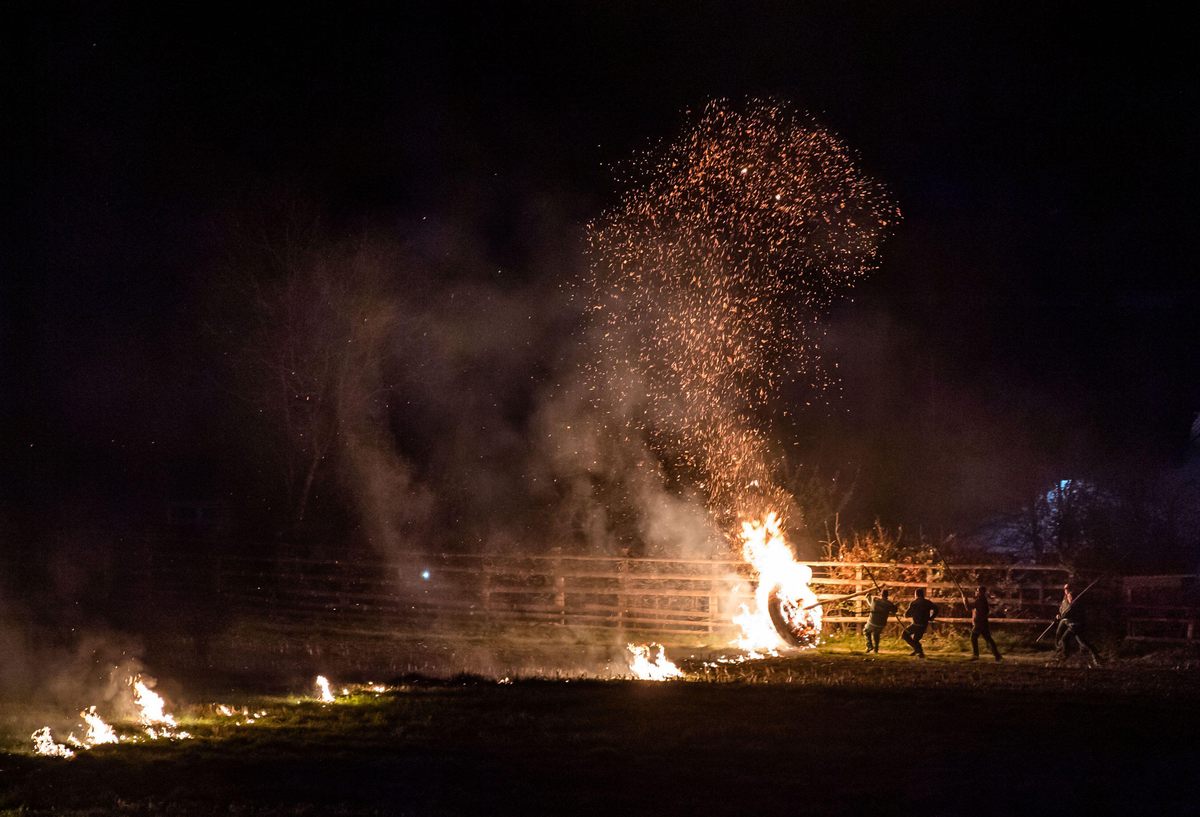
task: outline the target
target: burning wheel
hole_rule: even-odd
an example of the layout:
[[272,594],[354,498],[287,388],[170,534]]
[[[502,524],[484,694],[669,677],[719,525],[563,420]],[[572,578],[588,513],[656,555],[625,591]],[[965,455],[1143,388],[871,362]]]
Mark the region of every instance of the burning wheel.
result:
[[804,648],[816,646],[820,631],[818,621],[811,611],[805,609],[801,601],[790,598],[783,594],[779,586],[771,591],[767,607],[770,618],[777,632],[784,641],[793,647]]

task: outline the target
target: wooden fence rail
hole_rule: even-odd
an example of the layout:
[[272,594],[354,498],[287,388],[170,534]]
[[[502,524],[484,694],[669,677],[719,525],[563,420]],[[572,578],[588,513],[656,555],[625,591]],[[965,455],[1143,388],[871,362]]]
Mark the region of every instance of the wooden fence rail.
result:
[[[752,568],[742,561],[547,555],[476,555],[403,553],[386,562],[221,557],[211,567],[211,592],[235,615],[289,627],[386,634],[459,632],[472,629],[535,627],[543,638],[546,626],[579,635],[606,632],[609,636],[726,645],[736,635],[732,619],[743,605],[752,606],[755,586]],[[918,587],[943,608],[942,621],[968,623],[954,578],[969,592],[976,584],[987,584],[993,600],[992,623],[999,626],[1045,624],[1055,616],[1068,570],[1049,566],[956,564],[951,578],[940,565],[842,562],[806,562],[813,571],[812,589],[824,601],[873,588],[870,575],[891,588],[901,604]],[[1109,594],[1120,597],[1129,639],[1194,641],[1198,632],[1196,577],[1129,577],[1110,582]],[[836,625],[862,625],[867,605],[862,597],[827,606],[824,621]],[[158,564],[147,571],[152,588],[168,593],[181,582],[171,569]],[[195,565],[175,565],[192,571]]]

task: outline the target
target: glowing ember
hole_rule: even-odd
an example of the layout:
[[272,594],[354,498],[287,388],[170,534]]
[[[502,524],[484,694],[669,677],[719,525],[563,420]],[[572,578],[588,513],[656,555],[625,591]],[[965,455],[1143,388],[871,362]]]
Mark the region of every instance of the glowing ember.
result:
[[879,264],[879,246],[900,215],[882,187],[859,170],[853,152],[836,136],[784,105],[751,101],[742,112],[719,100],[704,107],[681,138],[633,164],[629,188],[618,205],[588,226],[591,271],[586,290],[597,354],[589,366],[590,392],[607,428],[624,438],[644,439],[670,472],[693,474],[717,529],[733,532],[740,520],[791,510],[793,499],[774,482],[769,417],[785,404],[776,400],[783,385],[820,395],[838,382],[821,360],[822,318],[832,304]]
[[234,719],[235,725],[249,725],[264,717],[268,714],[266,710],[259,710],[252,712],[245,706],[239,708],[225,704],[213,704],[212,706],[215,714],[224,717]]
[[31,737],[34,743],[34,750],[36,754],[45,756],[69,758],[74,757],[75,753],[65,745],[57,743],[52,739],[50,728],[46,726],[34,732]]
[[149,688],[140,676],[132,679],[136,705],[140,709],[139,719],[147,735],[151,738],[183,739],[190,738],[189,733],[178,730],[178,724],[174,716],[165,712],[165,703],[162,697]]
[[[658,644],[648,644],[644,645],[628,644],[627,648],[630,654],[629,663],[630,670],[637,679],[644,680],[663,681],[682,677],[683,673],[675,664],[666,658],[664,648]],[[651,654],[656,650],[657,654]]]
[[315,682],[319,692],[319,700],[324,703],[329,703],[334,702],[335,698],[330,687],[330,683],[326,677],[322,675],[317,675]]
[[[733,620],[742,632],[733,645],[752,654],[775,654],[784,646],[808,647],[817,645],[822,626],[821,611],[816,595],[808,585],[813,573],[808,566],[797,562],[782,533],[781,522],[773,511],[761,522],[755,521],[745,522],[742,527],[743,557],[757,572],[758,578],[754,610],[742,605],[741,612]],[[781,628],[791,636],[785,640],[780,632]]]

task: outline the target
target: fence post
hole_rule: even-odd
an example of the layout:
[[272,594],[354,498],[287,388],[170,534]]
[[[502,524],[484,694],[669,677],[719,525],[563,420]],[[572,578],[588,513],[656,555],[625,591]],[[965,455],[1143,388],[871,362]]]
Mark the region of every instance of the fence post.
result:
[[708,619],[707,632],[710,634],[716,631],[716,620],[720,613],[719,608],[719,598],[715,590],[716,584],[717,564],[710,556],[710,563],[708,585]]
[[626,579],[628,571],[628,549],[622,549],[622,555],[617,563],[618,585],[618,618],[617,623],[620,641],[626,641],[626,623],[628,600],[626,593],[627,583]]
[[555,557],[553,564],[553,583],[555,595],[555,604],[560,614],[559,625],[566,625],[566,606],[565,577],[563,573],[562,556],[562,547],[557,547],[553,549]]
[[[861,593],[863,589],[863,567],[862,563],[857,563],[855,570],[855,593]],[[864,597],[860,595],[857,601],[858,612],[861,618],[866,609]],[[863,626],[861,622],[855,625],[855,630],[858,635],[862,635]]]

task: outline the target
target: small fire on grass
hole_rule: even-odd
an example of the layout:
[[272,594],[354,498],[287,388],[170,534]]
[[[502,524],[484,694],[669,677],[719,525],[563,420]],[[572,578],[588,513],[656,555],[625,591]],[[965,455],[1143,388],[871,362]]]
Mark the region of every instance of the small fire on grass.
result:
[[[105,722],[96,712],[96,708],[93,706],[79,714],[88,727],[84,740],[78,744],[81,748],[90,748],[94,746],[119,742],[118,736],[112,727]],[[75,736],[71,735],[68,740]]]
[[630,654],[629,661],[629,667],[634,676],[640,680],[664,681],[682,677],[683,673],[678,667],[666,657],[664,646],[655,643],[640,645],[630,643],[626,645]]
[[318,675],[314,681],[318,690],[318,699],[324,703],[331,703],[336,700],[331,688],[330,683],[326,677],[322,675]]
[[165,703],[162,697],[149,688],[140,676],[133,679],[135,702],[140,710],[139,719],[147,735],[152,739],[164,738],[171,739],[186,739],[191,737],[189,733],[179,730],[177,722],[173,715],[165,712]]
[[54,741],[49,725],[34,732],[31,736],[35,753],[44,756],[70,758],[75,756],[76,750],[85,751],[100,745],[139,741],[146,738],[153,740],[162,739],[180,740],[192,737],[188,732],[180,730],[175,717],[165,711],[165,703],[162,697],[149,688],[140,675],[129,679],[135,703],[139,711],[138,719],[143,735],[121,735],[100,716],[94,705],[79,713],[85,729],[83,738],[77,738],[73,732],[69,734],[65,744]]

